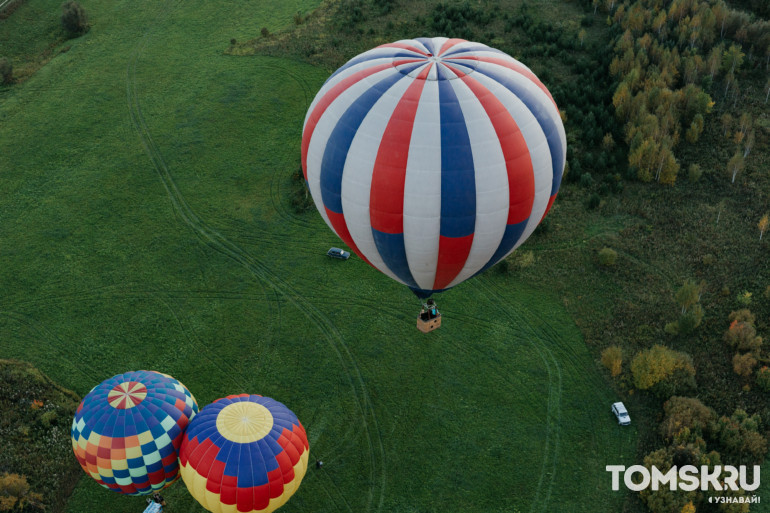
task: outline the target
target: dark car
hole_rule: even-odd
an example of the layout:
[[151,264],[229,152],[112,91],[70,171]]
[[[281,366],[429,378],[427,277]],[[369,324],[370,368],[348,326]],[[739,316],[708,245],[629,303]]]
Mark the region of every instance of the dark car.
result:
[[327,254],[329,257],[341,259],[346,260],[350,257],[350,253],[340,248],[333,247],[328,250]]

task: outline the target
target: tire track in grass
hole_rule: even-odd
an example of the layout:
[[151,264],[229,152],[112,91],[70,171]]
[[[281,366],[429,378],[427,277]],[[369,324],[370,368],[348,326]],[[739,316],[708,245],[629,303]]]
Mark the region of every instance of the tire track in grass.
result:
[[[241,393],[246,392],[247,388],[243,382],[236,379],[238,372],[227,359],[219,358],[214,358],[210,356],[212,352],[208,347],[199,340],[191,328],[192,336],[184,325],[176,311],[168,301],[161,298],[161,302],[164,304],[171,314],[176,324],[188,343],[188,346],[202,348],[197,352],[197,356],[203,356],[213,365],[218,368],[224,375],[228,376],[233,383],[240,388]],[[209,352],[209,356],[204,354]],[[217,363],[218,360],[223,363]]]
[[562,374],[560,365],[548,347],[542,342],[543,334],[537,333],[515,309],[504,308],[506,301],[504,297],[488,283],[488,278],[480,277],[476,281],[482,289],[486,291],[487,296],[494,299],[493,305],[498,310],[514,324],[525,329],[531,337],[524,337],[537,352],[544,364],[548,377],[548,393],[546,417],[544,457],[530,511],[549,512],[548,507],[555,478],[560,441],[561,419]]
[[[148,40],[149,32],[145,33],[129,59],[126,74],[126,93],[130,120],[164,188],[176,214],[196,235],[202,243],[234,261],[247,270],[256,280],[269,286],[305,315],[318,330],[337,356],[348,378],[361,420],[370,455],[370,479],[372,483],[368,496],[367,511],[371,511],[376,499],[375,511],[381,511],[384,502],[386,478],[386,457],[379,423],[371,401],[369,391],[358,364],[338,329],[324,313],[309,302],[292,287],[253,255],[245,251],[205,223],[191,208],[178,188],[150,132],[142,113],[137,91],[136,66],[139,56]],[[378,500],[374,497],[378,486]]]
[[[99,378],[97,374],[86,372],[84,368],[93,370],[94,366],[90,363],[86,365],[83,362],[89,361],[85,358],[84,352],[78,344],[67,344],[59,337],[39,321],[34,319],[29,315],[13,311],[0,311],[0,315],[12,320],[26,327],[38,336],[40,340],[44,342],[50,340],[56,341],[57,345],[51,344],[47,345],[58,353],[58,359],[62,360],[68,363],[68,368],[75,369],[87,379],[87,383],[93,383],[95,385],[103,381],[103,377]],[[78,356],[79,364],[77,364],[71,357],[73,352]],[[65,352],[63,348],[68,348],[71,352]],[[101,372],[102,377],[106,372]]]

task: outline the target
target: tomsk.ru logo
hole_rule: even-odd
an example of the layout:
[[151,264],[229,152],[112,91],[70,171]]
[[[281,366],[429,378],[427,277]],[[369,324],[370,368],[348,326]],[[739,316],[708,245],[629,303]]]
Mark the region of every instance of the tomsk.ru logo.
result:
[[612,473],[612,491],[618,491],[620,486],[620,474],[623,473],[623,482],[627,488],[633,491],[642,491],[649,487],[653,490],[658,490],[667,486],[672,490],[693,491],[699,489],[703,491],[711,490],[731,490],[736,491],[741,489],[748,492],[758,489],[760,485],[760,465],[754,465],[752,484],[747,483],[747,466],[716,465],[711,469],[705,465],[698,467],[690,465],[685,465],[680,468],[673,466],[664,473],[654,466],[649,469],[641,465],[634,465],[627,468],[621,465],[607,465],[605,470]]

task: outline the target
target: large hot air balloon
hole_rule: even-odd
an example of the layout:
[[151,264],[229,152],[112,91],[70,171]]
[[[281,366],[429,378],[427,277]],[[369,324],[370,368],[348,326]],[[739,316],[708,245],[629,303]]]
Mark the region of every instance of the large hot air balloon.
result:
[[204,508],[214,513],[261,512],[269,513],[280,507],[294,494],[306,472],[309,453],[309,446],[304,428],[291,410],[277,400],[257,395],[242,394],[225,397],[206,406],[188,427],[180,451],[181,476],[190,493]]
[[187,388],[174,378],[157,372],[141,370],[116,375],[93,388],[80,404],[73,419],[71,434],[73,450],[83,470],[105,488],[129,495],[146,495],[167,486],[178,478],[178,452],[184,430],[198,411],[197,403]]
[[335,233],[365,261],[392,278],[410,287],[421,299],[446,290],[496,264],[526,240],[547,213],[559,189],[566,157],[566,138],[559,111],[547,89],[528,68],[507,54],[479,43],[443,38],[421,38],[382,45],[350,60],[327,80],[310,106],[303,127],[302,164],[308,186],[320,214]]

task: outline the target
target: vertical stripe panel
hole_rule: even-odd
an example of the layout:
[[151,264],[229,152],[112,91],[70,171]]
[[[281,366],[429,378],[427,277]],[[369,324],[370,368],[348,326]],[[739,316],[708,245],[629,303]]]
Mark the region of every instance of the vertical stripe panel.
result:
[[351,237],[357,248],[356,253],[360,256],[367,258],[371,264],[388,276],[401,282],[407,284],[390,270],[381,256],[374,239],[370,216],[370,200],[372,179],[375,162],[383,136],[394,111],[404,93],[413,81],[406,76],[404,80],[400,80],[380,98],[362,122],[352,142],[345,165],[341,187],[344,217]]
[[[440,123],[440,111],[438,82],[429,80],[426,84],[416,113],[410,146],[406,172],[404,200],[404,243],[411,273],[420,289],[429,290],[433,288],[438,258],[441,214],[441,134],[437,128]],[[435,73],[435,65],[430,72]]]

